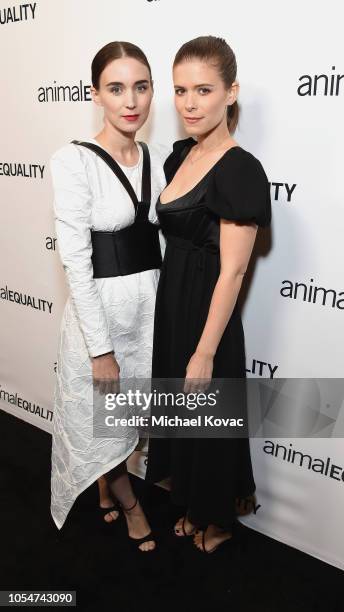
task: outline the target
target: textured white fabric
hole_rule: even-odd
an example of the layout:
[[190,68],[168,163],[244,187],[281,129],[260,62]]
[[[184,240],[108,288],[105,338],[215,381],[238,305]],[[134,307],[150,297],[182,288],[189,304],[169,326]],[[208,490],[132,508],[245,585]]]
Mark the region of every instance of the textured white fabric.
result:
[[[55,391],[52,443],[51,513],[57,527],[61,528],[77,496],[100,476],[128,458],[139,442],[136,429],[121,430],[122,438],[93,439],[93,394],[91,357],[114,350],[122,378],[135,376],[149,378],[151,373],[151,364],[155,297],[159,274],[157,269],[121,277],[94,279],[91,258],[92,250],[90,229],[113,231],[133,224],[135,212],[132,201],[122,185],[106,163],[93,152],[81,146],[68,144],[57,151],[51,158],[50,165],[55,196],[54,201],[55,222],[59,253],[71,291],[62,316],[57,359],[57,375]],[[155,203],[166,182],[163,169],[163,163],[170,151],[166,146],[150,145],[152,196],[149,218],[153,222],[157,222]],[[142,150],[139,145],[139,162],[133,167],[121,166],[129,179],[139,199],[141,195]],[[83,139],[97,144],[94,139]]]

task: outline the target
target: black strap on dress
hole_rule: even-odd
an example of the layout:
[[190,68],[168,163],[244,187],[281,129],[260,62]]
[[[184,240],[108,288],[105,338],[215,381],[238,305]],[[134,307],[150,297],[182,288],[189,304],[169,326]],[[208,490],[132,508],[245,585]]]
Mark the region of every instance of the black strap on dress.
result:
[[151,200],[151,168],[149,150],[146,143],[139,142],[143,152],[143,162],[141,196],[140,202],[129,180],[119,165],[112,156],[99,146],[93,143],[74,140],[71,143],[83,146],[91,150],[100,157],[109,166],[128,193],[133,203],[135,211],[135,219],[133,224],[116,231],[107,231],[91,230],[93,274],[94,278],[101,278],[127,275],[161,267],[162,260],[160,246],[158,226],[150,222],[148,217]]

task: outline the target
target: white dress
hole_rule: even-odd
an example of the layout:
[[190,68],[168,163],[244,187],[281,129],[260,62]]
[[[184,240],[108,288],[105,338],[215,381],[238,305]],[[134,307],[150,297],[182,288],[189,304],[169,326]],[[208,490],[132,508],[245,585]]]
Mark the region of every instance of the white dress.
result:
[[[135,213],[133,202],[121,183],[103,160],[92,151],[81,146],[69,144],[56,151],[50,162],[54,191],[54,209],[58,249],[68,281],[70,292],[62,317],[58,350],[52,440],[51,513],[56,526],[61,529],[77,496],[102,475],[128,458],[138,444],[137,429],[131,428],[120,438],[93,438],[93,391],[91,358],[113,350],[120,367],[120,377],[150,377],[152,349],[155,297],[160,270],[150,270],[125,276],[94,279],[91,258],[92,250],[90,229],[112,231],[131,225],[134,221]],[[149,221],[157,222],[155,203],[166,183],[163,168],[163,164],[170,151],[166,146],[149,145],[151,164],[151,186],[152,194]],[[139,162],[133,167],[122,166],[140,201],[143,153],[139,145]],[[97,144],[95,139],[83,139]]]

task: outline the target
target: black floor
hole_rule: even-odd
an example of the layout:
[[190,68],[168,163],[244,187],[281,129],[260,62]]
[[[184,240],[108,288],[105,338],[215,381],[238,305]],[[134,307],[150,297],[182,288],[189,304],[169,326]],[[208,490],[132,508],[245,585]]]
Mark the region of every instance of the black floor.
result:
[[212,555],[204,555],[194,547],[191,540],[178,539],[171,534],[171,526],[181,511],[170,506],[168,493],[157,487],[148,487],[142,480],[132,477],[133,482],[149,518],[160,534],[159,549],[153,553],[141,553],[129,546],[123,522],[110,525],[102,524],[94,510],[98,501],[96,484],[79,497],[61,531],[57,529],[50,515],[50,463],[51,441],[50,435],[0,410],[1,452],[1,557],[0,577],[2,590],[76,590],[78,611],[105,610],[129,612],[144,612],[156,609],[165,612],[229,611],[276,612],[344,612],[344,576],[343,572],[294,549],[240,525],[240,542]]

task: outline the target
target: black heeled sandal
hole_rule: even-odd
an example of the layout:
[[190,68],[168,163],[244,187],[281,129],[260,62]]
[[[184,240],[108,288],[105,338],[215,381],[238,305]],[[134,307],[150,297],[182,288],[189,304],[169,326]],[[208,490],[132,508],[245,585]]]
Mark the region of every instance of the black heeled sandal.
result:
[[[150,530],[148,534],[141,538],[134,538],[128,534],[129,540],[131,540],[133,544],[135,544],[140,551],[143,552],[152,552],[156,549],[156,538],[152,530]],[[155,547],[152,549],[145,551],[139,548],[140,544],[141,544],[147,541],[154,541],[155,543]],[[139,500],[137,497],[135,502],[131,507],[127,508],[125,508],[119,501],[119,504],[123,512],[127,512],[133,509],[137,504]]]
[[[187,533],[185,529],[185,525],[186,515],[182,518],[182,522],[181,527],[183,533],[183,537],[188,537],[193,535],[198,532],[198,527],[196,526],[194,526],[191,532]],[[176,524],[174,527],[174,532],[177,537],[181,537],[180,535],[176,533]]]
[[202,533],[202,537],[201,542],[202,550],[195,544],[196,548],[202,552],[209,554],[214,552],[220,548],[233,542],[234,537],[233,532],[231,536],[232,537],[227,538],[218,544],[214,546],[210,549],[206,549],[205,542],[205,531],[207,530],[203,530]]
[[106,521],[105,519],[105,515],[113,511],[117,511],[119,513],[120,509],[119,501],[115,501],[112,506],[108,507],[104,507],[98,506],[98,513],[99,515],[102,519],[104,524],[110,524],[117,521],[119,517],[119,515],[115,518],[113,518],[113,516],[111,521]]

